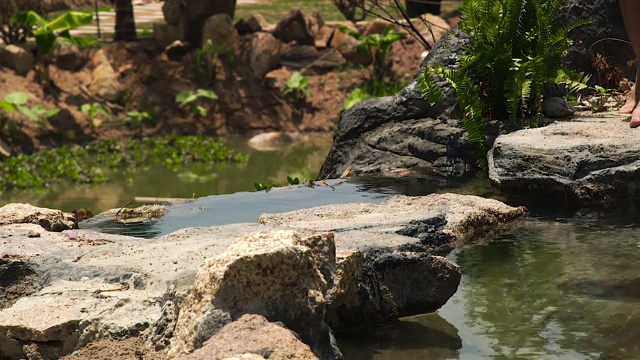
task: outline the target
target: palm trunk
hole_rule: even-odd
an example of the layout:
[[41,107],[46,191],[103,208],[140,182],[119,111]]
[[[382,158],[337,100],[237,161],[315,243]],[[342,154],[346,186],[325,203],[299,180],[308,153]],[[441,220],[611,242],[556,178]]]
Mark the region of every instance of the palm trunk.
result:
[[116,19],[114,41],[131,41],[136,39],[136,34],[134,14],[132,0],[114,0],[114,6],[116,15]]

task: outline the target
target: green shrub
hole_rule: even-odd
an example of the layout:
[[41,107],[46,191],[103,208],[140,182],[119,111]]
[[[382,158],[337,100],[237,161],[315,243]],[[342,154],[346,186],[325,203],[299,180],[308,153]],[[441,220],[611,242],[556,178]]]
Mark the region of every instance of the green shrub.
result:
[[17,112],[21,113],[34,122],[44,127],[45,124],[42,118],[48,118],[58,113],[58,109],[49,110],[40,104],[30,107],[26,106],[29,99],[28,94],[24,92],[14,92],[5,96],[4,100],[0,101],[0,131],[4,131],[6,126],[9,138],[14,138],[17,136],[19,127],[23,124],[13,115]]
[[176,97],[176,101],[180,107],[184,108],[188,108],[194,116],[198,117],[202,117],[206,116],[208,112],[206,108],[200,104],[199,99],[207,99],[214,100],[218,98],[214,91],[203,89],[197,89],[195,92],[190,90],[185,90],[180,92]]
[[547,83],[558,81],[571,84],[573,76],[561,68],[561,63],[572,41],[568,36],[569,31],[588,22],[584,19],[571,24],[561,25],[556,22],[561,10],[562,0],[469,0],[464,2],[460,30],[470,35],[470,42],[465,55],[461,56],[455,70],[437,66],[427,69],[418,80],[419,88],[423,95],[432,105],[439,101],[443,95],[436,82],[433,74],[440,76],[450,83],[456,91],[470,141],[478,147],[478,165],[486,167],[485,157],[488,146],[485,134],[486,119],[509,120],[520,127],[537,127],[540,118],[544,87]]
[[312,93],[308,86],[309,81],[308,77],[302,75],[299,71],[295,71],[286,83],[283,91],[283,95],[290,94],[293,96],[295,102],[304,101],[307,97],[311,97]]

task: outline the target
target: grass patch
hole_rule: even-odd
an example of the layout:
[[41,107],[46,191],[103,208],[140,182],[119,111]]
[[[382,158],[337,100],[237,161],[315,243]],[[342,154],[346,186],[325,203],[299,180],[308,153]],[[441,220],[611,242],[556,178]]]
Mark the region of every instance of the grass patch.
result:
[[225,146],[220,140],[204,138],[200,136],[167,136],[125,141],[109,140],[93,142],[83,147],[73,147],[67,146],[29,155],[20,155],[8,158],[0,163],[0,189],[8,190],[15,189],[40,189],[65,181],[76,183],[102,183],[108,181],[111,174],[117,171],[124,172],[143,166],[161,164],[172,170],[178,170],[184,165],[193,163],[214,164],[224,162],[233,162],[242,163],[246,161],[246,156],[239,154]]
[[305,15],[309,15],[315,11],[319,12],[323,20],[328,21],[345,21],[344,17],[331,0],[274,0],[267,3],[237,5],[236,9],[234,22],[242,18],[246,19],[250,18],[253,13],[259,13],[271,24],[275,24],[287,13],[293,8],[300,8]]

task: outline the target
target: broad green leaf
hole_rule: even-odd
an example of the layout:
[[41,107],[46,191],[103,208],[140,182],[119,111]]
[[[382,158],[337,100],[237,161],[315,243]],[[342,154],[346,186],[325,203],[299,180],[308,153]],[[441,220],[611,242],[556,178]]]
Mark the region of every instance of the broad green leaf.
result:
[[57,37],[54,33],[49,31],[45,31],[45,29],[41,29],[42,31],[39,30],[34,32],[34,36],[36,41],[36,44],[41,51],[45,54],[50,54],[54,48],[56,43]]
[[11,21],[15,23],[25,25],[31,27],[38,26],[44,26],[47,21],[35,12],[30,10],[29,11],[21,12],[11,15]]
[[7,111],[15,111],[16,109],[15,105],[7,101],[0,101],[0,109]]
[[93,14],[91,13],[79,11],[66,11],[66,12],[53,19],[45,24],[45,27],[52,31],[63,31],[67,30],[74,29],[80,26],[90,24],[93,22]]
[[207,115],[207,110],[203,107],[199,105],[194,109],[199,116],[204,117]]
[[203,97],[208,98],[212,100],[218,99],[218,96],[213,91],[204,89],[199,89],[197,90],[197,94],[199,97]]
[[28,99],[29,98],[27,93],[23,92],[14,92],[5,96],[4,100],[14,105],[23,105],[27,103]]
[[189,103],[196,100],[198,98],[197,97],[192,91],[188,90],[184,90],[177,94],[176,98],[176,102],[180,104],[180,106],[184,106]]
[[18,105],[17,107],[19,111],[23,113],[25,115],[31,120],[35,122],[38,122],[39,120],[38,114],[35,112],[30,108],[24,106]]

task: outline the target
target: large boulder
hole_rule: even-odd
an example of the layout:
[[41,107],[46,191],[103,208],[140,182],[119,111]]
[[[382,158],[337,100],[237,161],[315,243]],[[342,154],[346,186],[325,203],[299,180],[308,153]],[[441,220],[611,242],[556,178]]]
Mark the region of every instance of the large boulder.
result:
[[276,68],[280,65],[280,41],[268,32],[257,32],[251,35],[250,67],[255,78],[260,80],[264,79],[265,75]]
[[464,53],[464,48],[468,41],[467,35],[455,29],[440,40],[422,63],[419,72],[411,83],[396,95],[368,100],[355,105],[341,115],[332,146],[317,178],[338,177],[350,166],[356,174],[380,174],[396,168],[422,168],[448,176],[460,176],[472,171],[474,162],[473,151],[463,130],[462,121],[456,120],[462,118],[453,88],[443,79],[436,79],[444,94],[444,99],[432,106],[421,96],[416,81],[426,67],[441,64],[446,68],[455,68],[457,59]]
[[53,54],[53,58],[57,67],[64,70],[72,71],[76,71],[80,69],[85,66],[88,61],[88,54],[79,47],[75,45],[71,44],[59,44],[55,49]]
[[335,247],[333,235],[329,233],[307,237],[302,237],[293,231],[254,232],[237,240],[228,247],[224,253],[206,260],[199,268],[193,288],[181,306],[180,312],[174,334],[174,340],[168,355],[176,355],[193,351],[228,323],[237,319],[244,314],[259,314],[272,321],[280,321],[299,335],[306,343],[310,344],[320,359],[341,358],[339,351],[331,345],[332,334],[324,320],[328,291],[333,285],[335,274]]
[[630,131],[625,117],[615,114],[581,117],[578,121],[564,122],[556,122],[541,128],[522,130],[500,136],[496,139],[488,157],[489,176],[494,185],[504,192],[526,196],[533,198],[583,204],[600,203],[612,204],[623,199],[640,199],[638,185],[640,178],[640,145],[635,131]]
[[563,4],[563,9],[558,19],[558,23],[563,25],[577,20],[590,19],[591,23],[579,27],[570,33],[570,37],[575,41],[570,48],[564,63],[568,68],[592,75],[591,82],[603,85],[607,87],[617,87],[621,76],[631,79],[635,78],[634,66],[627,65],[635,58],[633,50],[629,44],[618,0],[596,0],[592,1],[566,0]]

